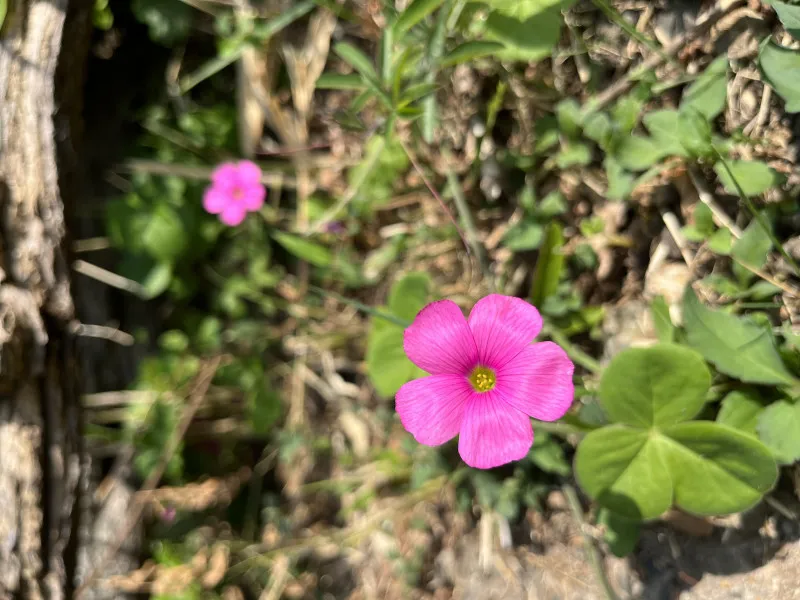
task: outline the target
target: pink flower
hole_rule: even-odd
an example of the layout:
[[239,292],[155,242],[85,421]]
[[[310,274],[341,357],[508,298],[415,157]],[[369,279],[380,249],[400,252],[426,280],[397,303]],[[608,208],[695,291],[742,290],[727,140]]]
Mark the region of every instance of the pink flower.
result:
[[543,421],[554,421],[562,417],[572,404],[574,393],[572,378],[574,366],[562,348],[552,342],[530,343],[542,328],[542,320],[536,308],[519,298],[492,294],[475,303],[467,321],[456,304],[448,300],[433,302],[421,310],[404,334],[404,349],[411,361],[432,375],[406,383],[396,394],[396,408],[404,427],[422,444],[433,446],[442,444],[459,434],[459,454],[468,465],[478,468],[491,468],[525,457],[534,441],[530,417]]
[[257,211],[262,207],[267,192],[261,181],[261,170],[256,164],[250,161],[244,160],[237,163],[228,162],[220,164],[212,173],[211,184],[204,193],[203,204],[206,211],[212,214],[218,214],[221,221],[226,225],[235,226],[241,223],[248,212]]

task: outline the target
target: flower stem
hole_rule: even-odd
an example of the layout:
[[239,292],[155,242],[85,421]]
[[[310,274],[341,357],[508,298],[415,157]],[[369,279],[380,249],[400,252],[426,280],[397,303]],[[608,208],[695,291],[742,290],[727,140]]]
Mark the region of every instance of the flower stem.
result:
[[570,485],[564,485],[562,489],[565,495],[571,511],[579,526],[590,562],[603,589],[606,600],[619,600],[610,583],[604,570],[600,553],[596,547],[592,538],[585,530],[585,523],[583,511],[575,489]]
[[595,359],[572,344],[567,336],[553,326],[545,325],[543,332],[566,351],[568,355],[573,361],[587,370],[594,374],[599,374],[603,369],[602,365]]

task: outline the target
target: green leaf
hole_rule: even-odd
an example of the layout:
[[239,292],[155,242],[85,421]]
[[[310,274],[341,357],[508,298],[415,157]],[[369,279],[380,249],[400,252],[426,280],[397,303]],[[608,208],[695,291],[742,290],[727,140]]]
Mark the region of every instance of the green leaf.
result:
[[580,105],[572,98],[568,98],[559,102],[556,107],[556,114],[558,121],[558,125],[565,136],[574,139],[580,137],[581,119]]
[[444,0],[413,0],[399,16],[395,22],[394,27],[395,31],[399,33],[404,33],[410,29],[442,5]]
[[603,506],[625,518],[646,520],[657,518],[674,504],[688,512],[699,515],[717,515],[738,512],[753,506],[773,486],[778,474],[777,466],[768,449],[757,440],[733,429],[712,422],[694,421],[673,425],[663,429],[637,429],[622,425],[612,425],[589,433],[580,444],[575,458],[575,474],[582,488]]
[[621,558],[631,554],[634,550],[639,539],[641,526],[639,521],[627,519],[607,509],[601,508],[598,514],[598,524],[602,526],[605,530],[604,539],[607,544],[614,555]]
[[160,262],[173,262],[187,249],[189,240],[186,228],[178,213],[167,204],[161,202],[152,214],[142,234],[142,241],[143,247],[151,257]]
[[329,72],[321,74],[316,83],[316,89],[322,89],[345,90],[364,90],[367,86],[359,75],[354,73],[348,74],[342,74]]
[[143,287],[146,299],[151,299],[158,296],[167,290],[172,281],[173,273],[171,263],[158,263],[154,265],[141,282]]
[[173,46],[187,38],[189,34],[194,10],[187,4],[179,0],[132,0],[131,9],[136,19],[147,25],[150,37],[153,41],[166,46]]
[[620,164],[627,169],[634,171],[642,171],[649,168],[658,162],[667,155],[663,146],[659,144],[652,138],[635,135],[623,139],[617,147],[614,153],[615,157]]
[[461,44],[446,54],[439,62],[439,66],[443,68],[452,66],[487,56],[496,55],[506,47],[502,43],[490,41],[472,41]]
[[727,394],[721,403],[721,407],[715,422],[734,428],[756,438],[756,428],[759,417],[765,407],[763,402],[756,392],[749,390],[736,390]]
[[678,121],[678,139],[688,155],[698,157],[704,157],[713,154],[714,150],[711,134],[711,128],[709,123],[703,114],[691,108],[687,108],[680,111]]
[[277,242],[289,252],[300,259],[319,267],[328,267],[333,261],[333,256],[330,250],[326,247],[299,236],[279,231],[273,231],[271,235]]
[[733,242],[733,238],[730,230],[726,228],[723,228],[716,231],[708,240],[708,245],[711,250],[716,253],[725,256],[729,255],[732,249]]
[[791,113],[800,112],[800,52],[779,45],[770,40],[761,46],[759,57],[759,63],[765,79],[771,86],[785,101],[785,111]]
[[681,104],[681,109],[689,108],[699,111],[707,120],[712,120],[721,113],[724,108],[727,95],[728,56],[721,56],[712,62],[706,69],[684,92]]
[[785,385],[794,384],[795,380],[783,364],[775,346],[769,331],[753,323],[719,311],[712,310],[702,305],[690,287],[687,287],[683,301],[683,315],[688,344],[697,350],[721,372],[746,382],[766,384]]
[[592,159],[592,150],[588,144],[576,141],[565,144],[556,157],[556,163],[559,168],[564,169],[577,165],[582,166],[590,164]]
[[282,412],[282,403],[279,394],[274,390],[266,388],[266,381],[260,380],[254,384],[253,389],[246,391],[246,409],[248,421],[254,434],[263,436],[271,434],[274,430],[273,426],[280,417]]
[[675,335],[675,327],[671,320],[669,307],[665,299],[662,295],[658,295],[653,300],[651,304],[651,312],[653,319],[654,325],[659,341],[666,343],[670,343],[674,341]]
[[690,349],[678,345],[661,344],[646,348],[630,348],[617,354],[603,373],[599,389],[599,399],[605,412],[613,422],[644,428],[670,425],[691,419],[699,413],[706,401],[706,396],[711,380],[711,375],[701,355]]
[[551,437],[545,437],[542,432],[536,433],[537,443],[532,449],[529,455],[530,460],[539,468],[548,473],[552,473],[564,477],[569,476],[571,472],[571,468],[569,463],[565,457],[564,451],[560,444]]
[[800,5],[786,3],[779,0],[773,0],[769,3],[773,6],[786,30],[796,39],[800,40]]
[[[758,161],[735,160],[727,162],[733,176],[746,196],[757,196],[782,182],[782,177],[765,163]],[[728,194],[739,195],[733,179],[720,161],[713,167]]]
[[[734,242],[731,251],[731,255],[736,261],[753,269],[760,270],[766,262],[769,253],[772,248],[772,242],[768,234],[757,220],[753,219],[739,239]],[[743,268],[737,269],[738,264],[734,264],[734,271],[740,281],[746,282],[751,280],[754,275],[750,271]]]
[[621,164],[611,155],[607,155],[604,161],[604,166],[608,179],[608,187],[607,194],[610,200],[623,200],[628,197],[633,190],[635,185],[635,178],[630,172],[625,170]]
[[565,258],[562,250],[564,243],[563,229],[560,223],[553,221],[548,226],[544,244],[540,250],[534,273],[531,291],[531,303],[535,306],[541,307],[545,300],[556,293],[562,274]]
[[505,49],[498,54],[501,59],[516,61],[536,61],[550,54],[560,37],[562,22],[561,9],[558,3],[535,0],[524,0],[512,2],[493,0],[489,4],[495,8],[489,15],[485,23],[486,34],[489,38],[504,44]]
[[519,222],[507,231],[503,238],[503,245],[513,251],[523,251],[535,249],[541,245],[544,235],[544,229],[542,225],[534,219],[526,218]]
[[5,20],[5,18],[7,14],[7,0],[0,0],[0,29],[1,29]]
[[393,285],[390,291],[388,303],[389,309],[395,316],[410,323],[426,303],[430,292],[430,277],[424,273],[409,273]]
[[341,42],[334,45],[334,50],[339,56],[359,73],[363,76],[373,81],[376,85],[379,80],[373,64],[370,60],[361,50],[350,44],[345,42]]
[[783,464],[792,464],[800,459],[800,403],[796,402],[779,401],[770,405],[760,414],[756,428],[760,439],[772,450],[777,460]]
[[643,118],[644,123],[651,135],[666,155],[687,156],[686,150],[681,143],[678,132],[679,126],[680,112],[673,110],[659,110],[645,114]]
[[183,352],[187,350],[189,346],[189,338],[184,332],[177,330],[170,330],[163,333],[159,338],[158,342],[160,347],[164,350],[177,353]]
[[[424,376],[425,372],[414,365],[407,357],[403,348],[403,327],[379,318],[372,318],[370,331],[368,336],[366,358],[367,372],[378,394],[384,397],[392,397],[404,383],[416,377]],[[428,300],[430,280],[425,273],[410,273],[395,283],[390,291],[388,312],[401,319],[410,322],[425,305]]]

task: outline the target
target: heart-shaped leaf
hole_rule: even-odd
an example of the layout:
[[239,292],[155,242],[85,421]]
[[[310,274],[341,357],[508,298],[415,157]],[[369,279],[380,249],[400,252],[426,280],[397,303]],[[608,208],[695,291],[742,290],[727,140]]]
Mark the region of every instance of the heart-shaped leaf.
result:
[[693,418],[702,409],[711,380],[710,373],[701,355],[691,349],[671,344],[660,344],[649,348],[630,348],[618,354],[604,372],[600,383],[599,396],[602,407],[613,422],[644,428],[671,425]]
[[796,380],[788,371],[781,360],[769,331],[749,321],[718,311],[711,310],[701,304],[692,290],[687,287],[683,301],[683,316],[689,345],[697,350],[721,372],[746,382],[766,384],[787,385],[793,384]]
[[756,439],[733,429],[712,422],[694,421],[670,426],[662,429],[637,429],[622,424],[605,427],[588,434],[579,447],[575,461],[576,476],[583,489],[603,506],[624,517],[644,520],[657,518],[674,504],[688,512],[699,515],[729,514],[747,509],[756,503],[773,486],[778,474],[777,466],[768,449]]

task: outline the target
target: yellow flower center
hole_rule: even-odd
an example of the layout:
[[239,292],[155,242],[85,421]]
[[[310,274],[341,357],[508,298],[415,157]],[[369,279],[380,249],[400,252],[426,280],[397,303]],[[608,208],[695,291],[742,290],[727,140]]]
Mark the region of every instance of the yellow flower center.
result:
[[478,392],[486,392],[491,390],[495,387],[496,381],[496,375],[493,370],[482,366],[477,366],[472,372],[469,377],[469,380],[474,390]]

